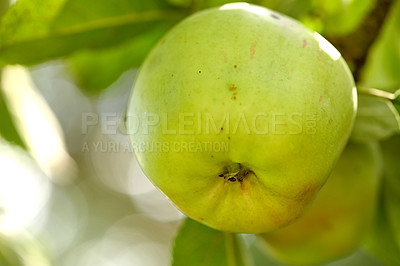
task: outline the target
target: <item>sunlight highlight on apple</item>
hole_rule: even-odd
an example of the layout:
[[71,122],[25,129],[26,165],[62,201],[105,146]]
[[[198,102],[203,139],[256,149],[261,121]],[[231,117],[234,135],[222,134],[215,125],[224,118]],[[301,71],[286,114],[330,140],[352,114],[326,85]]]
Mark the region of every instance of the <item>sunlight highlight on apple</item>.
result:
[[334,61],[338,60],[341,56],[340,52],[329,42],[323,37],[318,33],[316,31],[314,34],[314,37],[318,40],[319,46],[322,50],[326,52]]
[[267,10],[258,6],[247,4],[249,3],[229,3],[231,4],[222,5],[224,6],[220,7],[220,10],[227,10],[240,9],[248,11],[255,14],[263,16],[267,14]]

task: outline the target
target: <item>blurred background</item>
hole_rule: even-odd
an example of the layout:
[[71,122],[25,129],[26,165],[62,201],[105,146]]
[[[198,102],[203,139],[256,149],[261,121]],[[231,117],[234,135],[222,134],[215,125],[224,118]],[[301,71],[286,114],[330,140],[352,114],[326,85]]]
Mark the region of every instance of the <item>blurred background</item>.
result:
[[[150,49],[167,30],[186,16],[201,9],[221,5],[228,2],[219,0],[173,0],[141,2],[132,0],[110,1],[38,1],[32,0],[6,1],[0,0],[0,67],[2,71],[0,100],[0,265],[124,266],[133,265],[169,265],[173,240],[184,217],[147,179],[138,165],[132,152],[124,124],[125,112],[138,67]],[[330,40],[345,57],[358,83],[392,91],[400,86],[400,32],[400,1],[378,0],[297,0],[270,1],[250,1],[268,7],[298,19]],[[366,101],[359,107],[371,110],[371,105],[381,114],[378,122],[369,119],[370,114],[361,113],[353,138],[357,139],[386,138],[398,131],[395,120],[386,106]],[[99,23],[100,19],[121,16],[131,12],[142,12],[153,9],[170,10],[172,15],[157,22],[140,25],[124,25],[115,30],[122,36],[109,41],[110,31],[83,30],[89,23]],[[383,261],[363,247],[348,257],[328,265],[386,265]],[[254,256],[254,265],[279,265],[261,252],[252,236],[244,236]],[[67,36],[73,29],[90,37],[74,36],[59,40],[61,31]],[[365,130],[366,125],[375,127],[373,132]],[[380,122],[384,117],[385,125]]]
[[[136,70],[128,71],[111,87],[94,99],[85,95],[69,80],[62,62],[53,62],[33,67],[29,72],[21,67],[8,68],[6,74],[11,75],[13,80],[29,79],[18,96],[19,106],[31,114],[24,115],[24,123],[31,124],[35,128],[27,131],[30,135],[30,145],[39,147],[40,151],[29,153],[23,149],[2,140],[0,156],[1,179],[0,188],[1,209],[0,230],[4,237],[12,239],[11,248],[21,255],[27,265],[164,265],[169,259],[171,241],[179,225],[182,214],[149,182],[140,169],[133,155],[127,136],[123,134],[123,118]],[[9,265],[19,265],[16,261]],[[92,120],[85,120],[86,116]]]

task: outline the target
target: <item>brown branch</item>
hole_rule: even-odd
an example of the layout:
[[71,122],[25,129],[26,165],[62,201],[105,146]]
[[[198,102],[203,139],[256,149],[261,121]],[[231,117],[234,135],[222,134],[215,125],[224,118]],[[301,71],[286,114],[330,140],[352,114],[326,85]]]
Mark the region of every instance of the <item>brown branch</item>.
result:
[[326,36],[329,41],[340,51],[353,73],[356,82],[358,81],[361,69],[365,62],[368,51],[370,47],[378,35],[392,3],[394,1],[388,0],[377,0],[374,9],[366,17],[357,29],[349,35],[337,37],[330,36]]

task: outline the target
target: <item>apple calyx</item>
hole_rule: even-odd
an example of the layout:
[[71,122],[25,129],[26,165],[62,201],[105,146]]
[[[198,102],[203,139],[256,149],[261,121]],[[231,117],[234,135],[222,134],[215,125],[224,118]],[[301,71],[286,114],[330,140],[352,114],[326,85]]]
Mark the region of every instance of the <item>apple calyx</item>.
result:
[[243,180],[249,173],[253,173],[254,174],[253,172],[242,165],[243,164],[233,162],[227,166],[224,172],[225,173],[220,174],[219,177],[223,177],[227,182],[235,183],[233,182],[243,182]]

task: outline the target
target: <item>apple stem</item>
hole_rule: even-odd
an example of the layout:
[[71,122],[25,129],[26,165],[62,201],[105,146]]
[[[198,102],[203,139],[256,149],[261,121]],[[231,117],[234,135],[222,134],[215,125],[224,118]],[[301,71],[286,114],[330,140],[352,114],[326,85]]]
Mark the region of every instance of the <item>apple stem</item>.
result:
[[228,165],[223,173],[218,176],[221,177],[222,177],[229,182],[233,183],[236,182],[242,182],[245,177],[250,173],[252,173],[253,172],[242,165],[243,164],[233,162]]
[[380,89],[372,88],[368,88],[360,86],[360,87],[357,88],[358,92],[361,94],[372,96],[392,101],[396,99],[399,95],[400,94],[400,90],[398,90],[394,93],[391,93]]

